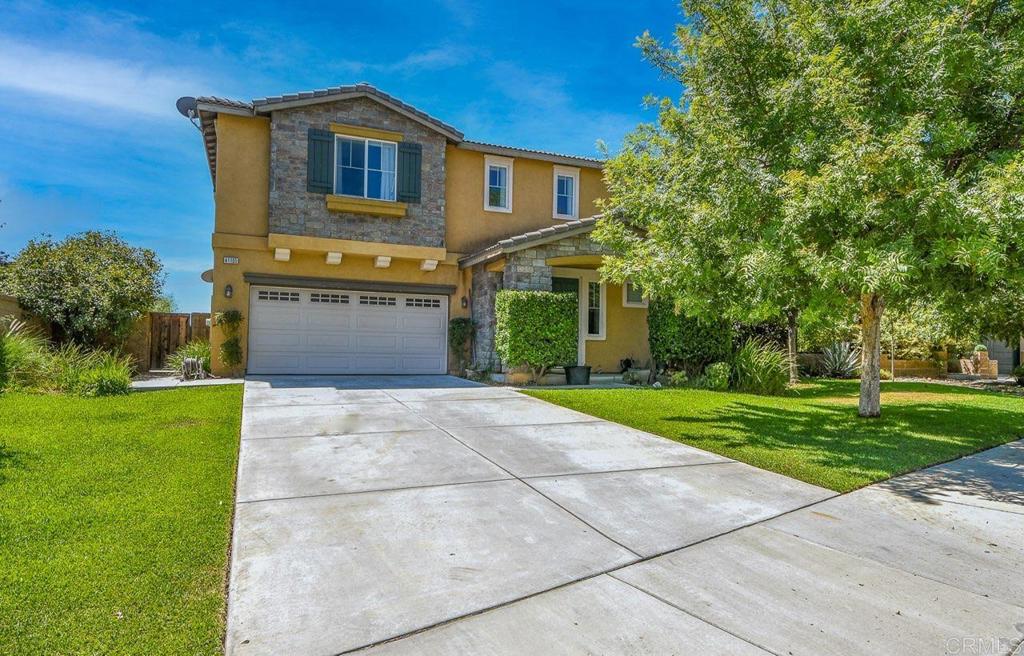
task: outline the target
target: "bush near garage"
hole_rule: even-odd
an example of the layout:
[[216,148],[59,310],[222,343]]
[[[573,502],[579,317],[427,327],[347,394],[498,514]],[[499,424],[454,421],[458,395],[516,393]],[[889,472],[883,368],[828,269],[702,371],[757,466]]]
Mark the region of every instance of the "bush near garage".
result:
[[649,344],[652,358],[661,365],[686,371],[691,377],[698,375],[710,363],[729,359],[732,342],[732,328],[727,322],[699,319],[676,312],[674,305],[669,300],[651,300],[648,310]]
[[496,294],[495,309],[496,319],[495,346],[497,353],[506,364],[514,367],[525,366],[529,368],[535,382],[540,380],[549,368],[556,366],[575,364],[577,359],[578,333],[577,299],[574,295],[540,291],[501,290]]

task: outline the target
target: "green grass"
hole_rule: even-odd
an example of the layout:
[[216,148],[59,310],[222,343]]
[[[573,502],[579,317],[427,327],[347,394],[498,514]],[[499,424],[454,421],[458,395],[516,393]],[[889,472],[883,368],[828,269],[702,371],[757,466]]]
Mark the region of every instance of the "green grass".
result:
[[945,385],[882,382],[882,419],[864,420],[857,416],[858,381],[818,381],[801,384],[784,398],[691,389],[624,389],[528,390],[528,395],[649,432],[798,479],[842,492],[882,479],[1024,437],[1024,398]]
[[87,399],[63,396],[0,394],[0,654],[220,654],[223,626],[225,577],[241,406],[241,385],[135,393],[128,396]]

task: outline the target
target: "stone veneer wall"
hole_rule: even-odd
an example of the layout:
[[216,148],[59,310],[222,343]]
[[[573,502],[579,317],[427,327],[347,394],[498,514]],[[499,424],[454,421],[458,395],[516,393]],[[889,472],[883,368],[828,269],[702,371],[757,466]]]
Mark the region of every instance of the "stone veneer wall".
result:
[[[276,233],[435,247],[443,247],[445,232],[445,137],[434,131],[368,98],[358,98],[273,112],[271,118],[269,217],[269,231]],[[405,140],[422,144],[421,203],[409,203],[406,217],[398,218],[331,212],[327,211],[325,195],[306,191],[308,128],[328,129],[331,122],[402,132]]]
[[502,288],[502,272],[487,272],[485,264],[477,264],[472,269],[472,291],[471,314],[476,325],[473,346],[473,363],[475,367],[498,369],[499,359],[494,348],[495,326],[495,300],[497,291]]
[[492,365],[495,370],[501,362],[494,349],[495,323],[495,309],[494,304],[497,291],[503,288],[525,290],[551,291],[552,267],[545,263],[548,258],[567,256],[608,254],[608,250],[592,241],[588,235],[584,234],[512,253],[507,256],[504,272],[487,272],[485,264],[475,265],[472,270],[472,314],[476,327],[473,355],[474,361],[478,367]]
[[609,253],[607,249],[591,240],[587,233],[511,253],[507,257],[503,278],[504,287],[512,289],[550,291],[551,287],[552,267],[545,263],[549,258],[582,255],[601,255]]

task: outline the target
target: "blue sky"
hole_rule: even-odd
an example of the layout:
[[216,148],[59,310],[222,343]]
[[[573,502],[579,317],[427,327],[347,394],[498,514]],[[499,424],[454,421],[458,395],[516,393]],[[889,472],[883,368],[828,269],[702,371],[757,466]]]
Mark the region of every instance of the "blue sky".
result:
[[245,99],[365,81],[461,129],[469,139],[594,156],[599,138],[614,148],[636,123],[654,120],[654,112],[642,106],[646,94],[678,98],[678,84],[659,78],[632,43],[645,30],[669,40],[680,13],[673,0],[618,2],[470,2],[466,0],[378,1],[366,2],[238,4],[145,2],[117,4],[0,2],[0,225],[0,251],[17,252],[27,240],[45,233],[58,237],[88,229],[113,229],[133,244],[154,248],[166,266],[166,288],[182,311],[208,311],[210,289],[198,276],[211,265],[212,189],[198,132],[173,109],[179,95],[216,95]]

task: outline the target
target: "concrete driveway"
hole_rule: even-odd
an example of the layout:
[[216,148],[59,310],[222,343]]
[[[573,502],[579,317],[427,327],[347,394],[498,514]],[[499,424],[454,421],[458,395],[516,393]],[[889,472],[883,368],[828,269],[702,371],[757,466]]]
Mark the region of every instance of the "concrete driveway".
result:
[[286,377],[250,378],[246,383],[230,583],[226,650],[229,655],[419,654],[816,654],[1009,653],[1024,635],[1024,446],[1017,443],[843,496],[727,459],[498,388],[449,377]]

